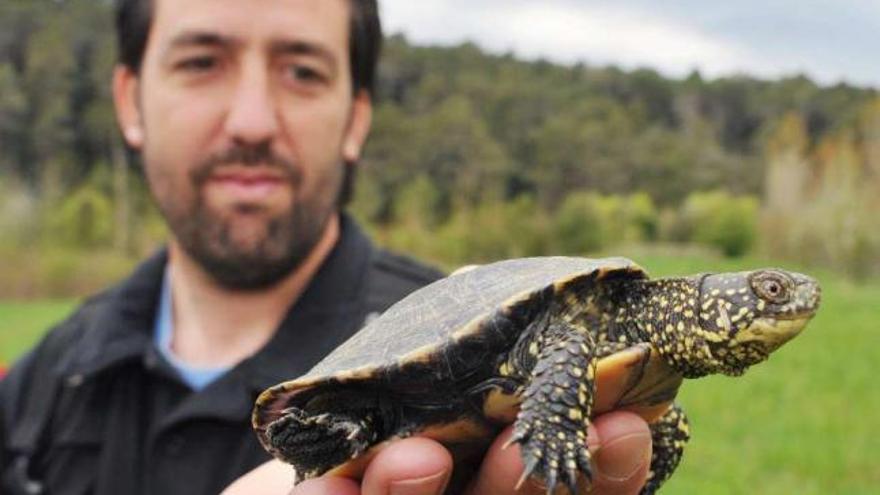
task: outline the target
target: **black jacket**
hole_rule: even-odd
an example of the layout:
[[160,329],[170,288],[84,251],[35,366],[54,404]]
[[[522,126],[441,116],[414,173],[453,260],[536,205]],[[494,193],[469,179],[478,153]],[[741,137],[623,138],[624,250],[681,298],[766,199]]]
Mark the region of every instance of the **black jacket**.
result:
[[[442,276],[439,272],[373,247],[353,222],[344,217],[341,239],[267,346],[200,392],[190,391],[152,345],[152,334],[166,257],[164,251],[141,265],[126,282],[86,302],[75,314],[55,328],[35,350],[14,367],[0,385],[0,455],[0,494],[30,493],[20,485],[29,478],[41,481],[48,495],[215,494],[238,477],[268,459],[251,430],[249,418],[255,397],[268,386],[303,374],[369,319],[412,291]],[[29,460],[16,445],[24,430],[40,428],[37,453]],[[38,413],[39,407],[27,407],[28,401],[52,403],[51,411]],[[44,428],[34,419],[41,414],[49,420]]]

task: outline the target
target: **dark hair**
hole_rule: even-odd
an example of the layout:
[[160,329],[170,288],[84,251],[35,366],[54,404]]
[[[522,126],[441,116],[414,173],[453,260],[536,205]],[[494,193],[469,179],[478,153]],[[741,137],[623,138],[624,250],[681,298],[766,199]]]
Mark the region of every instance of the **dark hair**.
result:
[[[375,84],[376,70],[382,39],[382,33],[378,11],[377,0],[349,0],[351,10],[349,54],[354,92],[364,89],[373,96]],[[118,61],[131,69],[134,73],[139,73],[145,52],[153,15],[153,0],[117,0],[116,23],[118,46]]]

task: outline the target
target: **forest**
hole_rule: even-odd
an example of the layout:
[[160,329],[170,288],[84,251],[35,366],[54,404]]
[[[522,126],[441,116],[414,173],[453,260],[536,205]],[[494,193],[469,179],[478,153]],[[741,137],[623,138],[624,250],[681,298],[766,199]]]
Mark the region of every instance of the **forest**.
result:
[[[697,72],[676,80],[649,69],[631,70],[585,64],[569,66],[485,52],[472,43],[449,47],[416,46],[392,33],[385,41],[371,137],[358,172],[355,200],[349,207],[380,243],[448,267],[494,259],[526,255],[615,253],[630,245],[695,246],[732,257],[747,255],[832,269],[858,280],[880,276],[880,91],[843,84],[823,87],[800,75],[769,81],[742,75],[709,80]],[[114,119],[108,84],[116,53],[109,0],[12,0],[0,2],[0,254],[8,261],[0,271],[0,297],[69,296],[100,287],[164,241],[164,225],[149,200],[137,156],[123,146]]]

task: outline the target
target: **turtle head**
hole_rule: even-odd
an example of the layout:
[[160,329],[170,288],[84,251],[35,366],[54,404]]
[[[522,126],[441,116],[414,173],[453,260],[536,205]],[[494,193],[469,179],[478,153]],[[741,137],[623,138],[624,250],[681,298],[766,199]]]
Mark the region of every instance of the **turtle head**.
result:
[[799,334],[818,309],[821,290],[817,281],[805,275],[777,269],[763,269],[754,271],[722,274],[705,275],[700,278],[699,301],[698,334],[704,339],[715,372],[733,375],[742,374],[747,367],[764,360],[779,347]]

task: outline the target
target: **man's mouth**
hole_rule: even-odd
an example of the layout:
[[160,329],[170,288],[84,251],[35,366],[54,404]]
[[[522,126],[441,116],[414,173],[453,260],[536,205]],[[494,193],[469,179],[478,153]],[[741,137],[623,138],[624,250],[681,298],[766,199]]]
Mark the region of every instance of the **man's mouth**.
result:
[[259,202],[272,195],[279,192],[289,185],[289,181],[280,171],[269,169],[232,169],[224,170],[216,170],[209,178],[206,185],[210,188],[218,188],[220,192],[236,202]]

